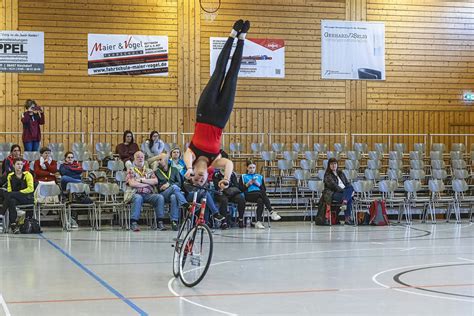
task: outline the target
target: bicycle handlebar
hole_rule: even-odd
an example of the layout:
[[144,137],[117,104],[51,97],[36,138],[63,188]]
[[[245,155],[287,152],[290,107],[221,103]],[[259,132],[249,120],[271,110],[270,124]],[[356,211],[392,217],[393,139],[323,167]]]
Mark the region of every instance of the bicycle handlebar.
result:
[[195,188],[204,190],[218,195],[222,195],[223,193],[224,192],[220,191],[213,189],[202,186],[197,185],[192,183],[188,181],[185,181],[184,184]]

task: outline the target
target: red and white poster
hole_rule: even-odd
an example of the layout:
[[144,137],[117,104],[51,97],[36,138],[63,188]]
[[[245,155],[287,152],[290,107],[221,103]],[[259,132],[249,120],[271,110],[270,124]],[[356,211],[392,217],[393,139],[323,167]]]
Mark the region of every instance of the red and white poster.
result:
[[[260,78],[284,78],[285,74],[285,49],[284,40],[280,39],[258,39],[248,38],[245,41],[241,66],[240,68],[239,77]],[[212,75],[220,52],[228,38],[214,38],[210,38],[210,74]],[[237,43],[235,39],[229,61],[231,59]],[[227,67],[231,66],[229,62]]]
[[162,36],[121,35],[100,34],[88,34],[88,75],[101,75],[105,74],[112,75],[138,75],[161,76],[168,76],[168,36]]

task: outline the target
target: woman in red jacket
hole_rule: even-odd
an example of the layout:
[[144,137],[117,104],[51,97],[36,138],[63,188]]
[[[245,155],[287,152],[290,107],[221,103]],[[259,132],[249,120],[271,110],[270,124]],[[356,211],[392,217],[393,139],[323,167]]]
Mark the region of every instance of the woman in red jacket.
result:
[[23,131],[22,138],[24,145],[25,151],[36,151],[38,150],[41,138],[41,132],[40,125],[44,125],[45,121],[44,113],[42,108],[38,106],[34,100],[28,99],[25,104],[25,111],[22,115],[21,121],[23,125]]
[[58,171],[57,166],[57,162],[50,157],[51,152],[49,148],[44,147],[40,149],[41,156],[39,160],[36,160],[34,164],[34,168],[35,180],[38,182],[56,182],[56,174]]

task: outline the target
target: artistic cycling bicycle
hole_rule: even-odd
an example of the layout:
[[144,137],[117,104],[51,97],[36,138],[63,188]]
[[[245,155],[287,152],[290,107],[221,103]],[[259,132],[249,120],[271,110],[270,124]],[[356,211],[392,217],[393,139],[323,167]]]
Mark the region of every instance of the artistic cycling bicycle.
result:
[[[189,208],[179,228],[177,237],[174,244],[173,259],[173,275],[179,278],[185,286],[192,287],[201,282],[208,270],[212,259],[213,249],[213,239],[211,231],[205,222],[204,218],[206,205],[206,198],[202,199],[200,204],[197,203],[197,199],[198,191],[195,190],[192,204]],[[198,186],[190,185],[194,187],[214,192],[217,191]],[[196,209],[200,206],[200,211],[196,215]]]

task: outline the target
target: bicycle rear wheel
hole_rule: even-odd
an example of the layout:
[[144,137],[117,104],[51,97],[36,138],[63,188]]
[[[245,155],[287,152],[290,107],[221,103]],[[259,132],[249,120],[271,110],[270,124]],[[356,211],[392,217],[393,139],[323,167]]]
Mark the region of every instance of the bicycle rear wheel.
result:
[[180,227],[178,234],[175,241],[173,253],[173,273],[174,277],[178,277],[179,275],[179,259],[181,250],[183,243],[183,241],[188,231],[190,231],[192,225],[191,220],[188,216]]
[[192,287],[198,284],[205,276],[211,263],[213,251],[213,239],[212,234],[208,226],[204,224],[199,224],[192,229],[186,236],[183,242],[179,260],[180,263],[179,268],[179,272],[180,278],[183,284],[189,287]]

